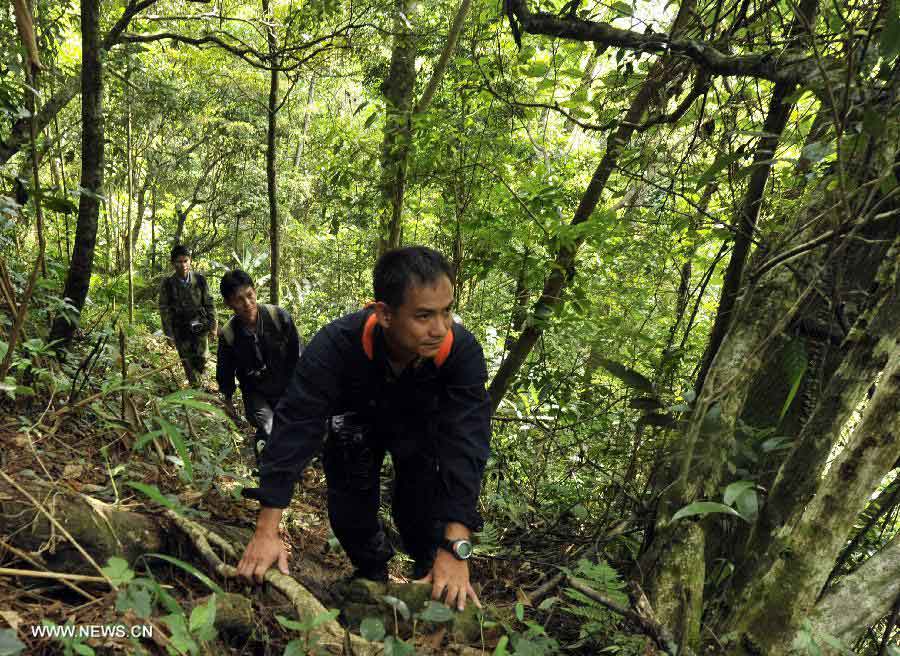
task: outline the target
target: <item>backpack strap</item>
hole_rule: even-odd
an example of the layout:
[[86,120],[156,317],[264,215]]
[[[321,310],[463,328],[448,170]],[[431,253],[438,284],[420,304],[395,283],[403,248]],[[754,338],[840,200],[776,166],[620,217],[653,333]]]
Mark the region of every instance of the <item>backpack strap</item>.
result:
[[262,304],[262,306],[265,310],[274,324],[279,335],[280,335],[282,331],[282,327],[279,313],[278,312],[278,308],[276,306],[269,304]]
[[[374,355],[374,330],[377,323],[377,319],[376,315],[373,311],[366,320],[363,329],[361,337],[362,347],[368,359],[373,361]],[[448,330],[434,358],[435,365],[440,368],[451,354],[454,339],[452,327]]]
[[[266,304],[259,304],[269,316],[275,326],[277,332],[280,337],[283,328],[277,306]],[[233,346],[235,337],[233,322],[235,321],[236,317],[232,316],[222,330],[222,337],[229,347]]]
[[235,337],[233,323],[235,318],[234,316],[229,319],[222,330],[221,337],[229,347],[233,346]]

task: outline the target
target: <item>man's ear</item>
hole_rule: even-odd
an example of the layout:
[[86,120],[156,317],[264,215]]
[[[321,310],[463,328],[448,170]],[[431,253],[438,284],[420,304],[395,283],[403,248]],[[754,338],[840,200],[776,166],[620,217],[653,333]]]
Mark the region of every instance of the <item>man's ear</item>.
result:
[[377,323],[384,329],[390,328],[392,317],[392,313],[390,308],[386,303],[377,301],[373,304]]

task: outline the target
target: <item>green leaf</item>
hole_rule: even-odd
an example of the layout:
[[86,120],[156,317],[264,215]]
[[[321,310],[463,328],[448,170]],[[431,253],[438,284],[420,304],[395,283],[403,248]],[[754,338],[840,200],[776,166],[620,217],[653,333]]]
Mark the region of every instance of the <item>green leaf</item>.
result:
[[82,656],[95,656],[95,651],[89,645],[82,643],[78,642],[71,645],[74,652]]
[[732,154],[723,154],[716,158],[713,163],[699,178],[696,187],[698,191],[700,189],[710,182],[714,180],[718,173],[744,157],[744,152],[739,152]]
[[610,373],[624,382],[628,386],[647,393],[653,393],[653,385],[649,380],[641,374],[617,362],[607,359],[601,359],[597,362]]
[[803,343],[799,340],[795,339],[788,343],[781,357],[783,369],[787,378],[790,382],[790,388],[787,396],[780,413],[779,418],[779,422],[783,419],[787,413],[796,395],[808,367],[808,357]]
[[146,588],[130,585],[124,589],[119,591],[117,595],[115,607],[118,612],[123,613],[130,610],[134,612],[139,618],[148,618],[152,616],[152,599],[149,591]]
[[440,623],[451,621],[454,614],[452,610],[442,603],[438,601],[427,601],[423,610],[417,614],[422,621]]
[[758,501],[758,495],[755,488],[746,490],[736,498],[735,507],[742,517],[750,521],[754,520],[757,517],[759,508]]
[[42,196],[41,201],[46,208],[58,213],[71,214],[77,214],[78,208],[72,201],[65,197],[53,196]]
[[493,652],[492,656],[507,656],[508,652],[507,647],[509,640],[508,636],[505,635],[500,638]]
[[541,62],[533,62],[526,71],[526,75],[530,77],[543,77],[548,72],[549,68],[548,64]]
[[203,583],[214,592],[221,595],[225,594],[224,590],[214,581],[205,574],[189,564],[174,557],[162,554],[154,553],[144,555],[145,557],[156,558],[164,561],[176,566],[195,577]]
[[178,511],[178,506],[174,501],[163,495],[155,485],[148,485],[140,482],[128,481],[125,484],[143,493],[152,500],[163,506]]
[[336,619],[340,613],[340,610],[336,609],[329,610],[326,610],[312,618],[308,623],[310,629],[315,629],[321,625],[332,621]]
[[612,8],[625,16],[633,16],[633,9],[631,5],[620,0],[612,4]]
[[754,481],[742,480],[730,484],[726,487],[723,498],[725,504],[729,506],[733,506],[736,499],[747,490],[755,487]]
[[12,629],[0,629],[0,656],[15,656],[23,651],[27,646],[17,638],[16,631]]
[[110,557],[107,561],[106,567],[102,568],[103,573],[110,579],[115,586],[126,584],[135,578],[135,573],[130,567],[127,561],[118,557]]
[[189,481],[193,482],[193,471],[189,452],[180,429],[177,426],[158,416],[154,418],[160,427],[169,438],[182,461],[185,473]]
[[405,620],[409,620],[411,616],[410,610],[404,601],[396,597],[388,595],[383,595],[382,599],[386,604],[392,608]]
[[672,519],[673,522],[687,517],[696,516],[704,516],[709,514],[720,513],[731,515],[743,518],[737,511],[729,506],[714,502],[695,502],[688,505],[676,512]]
[[292,640],[287,644],[283,653],[283,656],[307,656],[307,650],[303,639],[298,638]]
[[405,642],[393,636],[388,636],[384,643],[384,656],[408,656],[414,654],[415,652],[414,648]]
[[888,4],[885,24],[880,36],[880,51],[885,60],[890,60],[900,53],[900,0],[894,0]]
[[556,603],[560,601],[560,598],[556,596],[552,596],[547,598],[542,601],[538,607],[539,610],[545,611],[550,609]]
[[517,603],[515,606],[515,614],[516,618],[520,621],[524,621],[524,605],[521,603]]
[[189,630],[200,640],[206,642],[213,640],[216,635],[216,630],[214,625],[216,614],[216,594],[211,595],[206,603],[196,606],[191,613],[189,623]]
[[364,123],[364,129],[369,128],[377,119],[380,113],[377,109],[369,115]]
[[385,627],[381,618],[373,617],[368,617],[363,619],[360,625],[360,634],[366,641],[382,641],[386,633]]
[[198,654],[199,647],[190,634],[186,622],[186,618],[181,614],[171,614],[162,617],[161,620],[170,628],[170,644],[180,654]]

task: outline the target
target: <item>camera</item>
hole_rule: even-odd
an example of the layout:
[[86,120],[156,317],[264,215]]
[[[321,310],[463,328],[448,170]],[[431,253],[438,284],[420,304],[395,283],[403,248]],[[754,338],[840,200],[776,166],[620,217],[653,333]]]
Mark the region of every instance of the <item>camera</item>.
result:
[[204,324],[199,320],[193,320],[189,322],[189,328],[192,334],[198,335],[204,332],[205,328]]
[[247,371],[247,376],[253,380],[258,381],[268,373],[267,365],[264,363],[257,368],[253,369]]

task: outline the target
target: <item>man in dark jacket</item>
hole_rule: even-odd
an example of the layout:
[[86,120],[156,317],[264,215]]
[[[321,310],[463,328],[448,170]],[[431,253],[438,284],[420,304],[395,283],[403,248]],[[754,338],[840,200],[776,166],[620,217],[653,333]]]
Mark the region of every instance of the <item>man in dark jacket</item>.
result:
[[207,335],[214,338],[217,331],[215,308],[205,277],[191,269],[191,254],[184,245],[176,245],[172,250],[170,260],[174,270],[173,274],[162,281],[159,296],[159,307],[163,331],[169,341],[175,345],[190,384],[194,386],[199,385],[204,372],[208,355]]
[[236,376],[240,385],[247,419],[257,430],[254,440],[253,450],[258,462],[261,441],[267,440],[272,430],[274,409],[288,384],[299,358],[300,342],[297,330],[290,315],[280,307],[258,303],[252,278],[242,269],[226,272],[220,283],[220,291],[226,305],[235,313],[223,328],[218,345],[216,379],[231,414],[237,416],[233,404]]
[[387,562],[393,554],[379,520],[379,476],[385,452],[390,452],[394,470],[393,515],[405,548],[416,561],[415,574],[432,583],[432,596],[462,610],[468,597],[479,603],[469,579],[470,534],[481,526],[477,505],[484,468],[489,454],[490,406],[485,388],[486,368],[482,350],[475,337],[452,319],[453,290],[451,268],[439,253],[420,246],[389,251],[379,259],[374,272],[375,304],[334,321],[318,332],[303,353],[292,381],[276,411],[275,429],[261,460],[261,487],[243,492],[262,503],[256,531],[238,567],[239,574],[260,580],[274,562],[287,574],[287,557],[277,531],[283,510],[290,502],[295,482],[319,448],[329,423],[324,455],[330,521],[334,531],[356,569],[356,575],[377,580],[387,579]]

